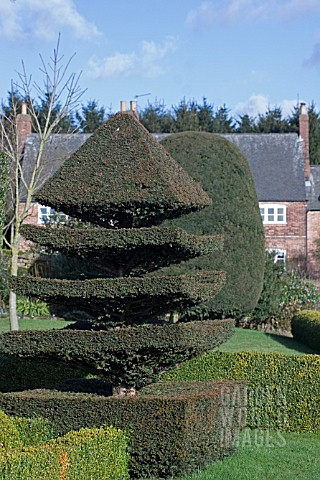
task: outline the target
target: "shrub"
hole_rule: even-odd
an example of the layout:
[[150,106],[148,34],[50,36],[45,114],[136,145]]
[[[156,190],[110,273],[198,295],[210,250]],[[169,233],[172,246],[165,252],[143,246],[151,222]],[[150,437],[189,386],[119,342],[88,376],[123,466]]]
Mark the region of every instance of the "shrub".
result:
[[316,350],[316,351],[320,353],[320,311],[301,310],[300,312],[296,313],[292,319],[291,323],[293,336],[296,340],[305,344]]
[[279,314],[280,308],[281,277],[283,273],[283,267],[279,262],[275,262],[275,253],[267,251],[265,253],[265,263],[263,287],[259,300],[256,307],[250,315],[256,325],[258,325],[271,318]]
[[234,333],[234,321],[230,320],[194,322],[160,325],[149,325],[134,328],[104,331],[64,330],[40,331],[10,332],[0,335],[0,352],[11,355],[29,358],[40,357],[49,360],[54,357],[64,361],[80,362],[85,366],[90,367],[104,373],[113,384],[128,384],[139,388],[155,380],[161,372],[166,371],[174,365],[213,348],[229,338]]
[[299,277],[296,271],[292,271],[284,280],[280,293],[280,298],[281,316],[282,320],[286,321],[287,329],[290,329],[291,320],[295,312],[304,307],[311,307],[319,303],[320,297],[315,285],[309,282],[304,278]]
[[[246,390],[244,382],[213,382],[205,383],[167,382],[152,385],[138,395],[126,398],[102,397],[95,395],[75,394],[44,390],[20,392],[0,395],[0,407],[13,414],[26,415],[44,415],[51,419],[59,432],[63,434],[68,431],[107,423],[126,430],[129,440],[131,461],[130,466],[131,475],[138,478],[148,478],[152,476],[159,478],[186,473],[226,454],[232,447],[233,440],[243,426],[245,419],[245,404]],[[81,477],[74,478],[99,478],[101,477]]]
[[112,427],[85,429],[75,432],[70,432],[63,437],[52,440],[46,444],[35,447],[27,447],[22,450],[18,449],[5,455],[0,455],[0,475],[2,480],[31,480],[45,478],[52,480],[86,480],[90,478],[97,480],[124,480],[128,478],[128,458],[126,440],[122,432]]
[[49,309],[46,303],[41,301],[42,300],[34,299],[34,300],[27,297],[17,297],[17,313],[23,317],[25,316],[30,317],[49,316],[50,314]]
[[262,323],[266,323],[273,327],[287,331],[291,330],[291,320],[294,314],[303,307],[311,307],[316,305],[319,301],[320,297],[316,287],[305,278],[298,275],[297,271],[294,270],[290,273],[286,273],[283,269],[282,265],[274,262],[274,256],[273,252],[266,252],[266,259],[263,290],[257,305],[255,309],[246,321],[252,325],[258,325]]
[[258,201],[250,169],[247,161],[235,145],[222,137],[206,133],[192,132],[186,132],[166,137],[161,143],[175,160],[197,181],[201,183],[204,189],[212,199],[213,205],[196,214],[191,213],[172,222],[176,226],[180,227],[191,233],[208,235],[215,234],[222,234],[224,238],[224,248],[222,253],[213,253],[197,259],[192,259],[180,266],[169,268],[171,273],[196,271],[201,270],[221,270],[226,272],[227,278],[226,284],[208,305],[208,310],[220,316],[241,316],[252,311],[256,304],[262,289],[264,262],[264,236],[262,223],[258,206]]
[[277,429],[301,432],[305,431],[314,432],[320,432],[320,412],[319,408],[320,396],[320,356],[316,355],[292,356],[270,353],[242,352],[238,353],[216,352],[210,352],[188,362],[165,375],[164,379],[178,381],[208,381],[225,379],[230,380],[248,380],[248,399],[247,426],[252,428],[269,429]]

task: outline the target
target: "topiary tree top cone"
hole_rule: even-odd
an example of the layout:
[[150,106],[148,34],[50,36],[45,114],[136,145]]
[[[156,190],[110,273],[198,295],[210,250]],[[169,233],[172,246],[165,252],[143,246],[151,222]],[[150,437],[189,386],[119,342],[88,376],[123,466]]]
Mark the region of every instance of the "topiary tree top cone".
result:
[[124,228],[147,226],[158,224],[167,218],[174,218],[186,213],[198,210],[211,204],[211,199],[195,181],[176,163],[159,143],[155,140],[131,113],[118,113],[97,129],[84,145],[68,159],[62,167],[38,192],[35,197],[40,203],[50,206],[73,217],[80,218],[102,226]]

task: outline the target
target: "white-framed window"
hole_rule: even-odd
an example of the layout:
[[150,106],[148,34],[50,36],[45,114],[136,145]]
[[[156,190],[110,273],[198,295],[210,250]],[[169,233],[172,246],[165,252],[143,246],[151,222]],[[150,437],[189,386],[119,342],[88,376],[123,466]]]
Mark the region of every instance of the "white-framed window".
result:
[[267,250],[271,253],[274,253],[274,263],[278,263],[278,262],[283,264],[285,269],[286,261],[286,257],[287,253],[286,250],[278,249],[273,249],[271,248]]
[[260,211],[263,224],[286,224],[286,205],[276,204],[260,204]]
[[53,208],[45,206],[39,204],[38,207],[38,224],[59,223],[64,223],[68,216],[62,213],[57,213]]

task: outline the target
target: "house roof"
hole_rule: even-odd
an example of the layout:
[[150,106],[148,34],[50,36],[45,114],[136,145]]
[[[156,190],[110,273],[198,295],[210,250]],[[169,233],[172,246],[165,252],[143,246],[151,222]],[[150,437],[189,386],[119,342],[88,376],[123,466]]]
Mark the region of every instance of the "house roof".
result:
[[248,160],[251,170],[256,188],[259,201],[275,202],[284,201],[306,201],[306,193],[304,177],[304,162],[301,144],[296,134],[225,134],[223,136],[238,146],[241,151]]
[[[43,168],[42,168],[39,180],[37,183],[37,190],[59,169],[70,155],[80,148],[91,135],[89,134],[55,134],[50,136],[49,140],[46,142],[43,154],[42,161]],[[29,183],[33,171],[40,142],[38,134],[32,134],[27,137],[24,150],[23,169],[26,180]],[[21,201],[25,199],[26,192],[22,184],[21,193]]]
[[[236,145],[248,160],[252,173],[259,201],[273,202],[290,201],[306,201],[306,191],[304,179],[304,165],[301,145],[296,134],[290,133],[288,134],[224,134],[223,136]],[[40,179],[39,186],[43,185],[64,162],[71,155],[88,140],[91,134],[58,134],[51,137],[45,148],[45,165]],[[39,142],[37,134],[33,134],[28,137],[26,144],[24,166],[27,173],[32,171]],[[308,196],[309,200],[308,205],[312,209],[320,210],[320,203],[317,199],[316,191],[320,192],[320,173],[318,167],[312,166],[311,171],[314,180],[311,182],[313,186]],[[171,134],[153,134],[154,138],[159,141]]]
[[309,169],[311,170],[310,179],[310,186],[307,187],[307,197],[308,201],[307,206],[308,206],[308,210],[314,211],[315,210],[320,210],[320,165],[314,165]]
[[156,223],[167,218],[173,218],[182,214],[197,210],[211,204],[211,199],[198,183],[189,176],[143,126],[130,111],[129,113],[117,113],[98,128],[78,150],[72,154],[44,185],[36,192],[35,197],[40,203],[50,206],[71,216],[102,225],[108,224],[112,218],[122,226],[131,226],[132,221],[137,226],[149,226],[152,222]]
[[[304,177],[304,162],[301,144],[297,135],[293,133],[285,134],[259,134],[220,134],[224,137],[235,144],[248,160],[253,177],[259,201],[273,202],[288,201],[306,201],[306,193]],[[154,134],[155,138],[159,141],[171,134]]]

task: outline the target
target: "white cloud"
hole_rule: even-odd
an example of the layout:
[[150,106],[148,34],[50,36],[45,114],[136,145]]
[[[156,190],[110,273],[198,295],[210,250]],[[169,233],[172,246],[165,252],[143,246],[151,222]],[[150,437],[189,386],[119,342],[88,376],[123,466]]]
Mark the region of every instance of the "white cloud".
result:
[[143,41],[138,51],[129,53],[116,53],[108,57],[100,59],[95,56],[89,60],[88,73],[92,78],[108,78],[122,75],[127,76],[131,76],[135,75],[149,77],[155,77],[162,74],[166,71],[159,61],[166,57],[166,55],[174,51],[177,45],[177,39],[173,37],[167,37],[162,44],[157,44],[152,41]]
[[281,108],[283,117],[287,117],[291,115],[293,112],[295,106],[296,108],[297,104],[297,99],[293,99],[295,100],[282,100],[279,105]]
[[238,103],[234,110],[236,115],[240,115],[247,114],[251,117],[256,117],[260,114],[264,114],[267,112],[268,108],[272,109],[276,107],[280,107],[282,112],[283,118],[291,115],[294,108],[297,104],[297,99],[291,100],[284,99],[280,102],[276,104],[271,104],[268,97],[262,94],[253,94],[247,101]]
[[269,102],[268,97],[261,94],[254,94],[245,102],[241,102],[237,104],[234,110],[237,115],[247,114],[251,117],[255,117],[259,114],[265,113],[268,108]]
[[0,36],[5,37],[11,40],[24,40],[33,39],[52,40],[56,38],[59,31],[67,28],[69,32],[77,38],[88,38],[99,35],[100,33],[95,25],[89,22],[79,13],[73,0],[50,0],[50,2],[42,0],[27,0],[11,2],[8,0],[0,0]]
[[94,56],[89,60],[89,67],[90,75],[94,78],[106,78],[119,75],[126,74],[134,70],[135,65],[137,61],[136,55],[134,53],[126,54],[117,53],[113,55],[108,57],[101,60]]
[[196,29],[205,28],[215,23],[246,22],[244,21],[264,20],[268,19],[273,21],[277,20],[284,21],[309,13],[320,13],[320,4],[319,0],[289,0],[280,2],[276,0],[221,0],[220,2],[206,1],[202,3],[197,9],[192,10],[187,14],[186,25],[191,28]]

